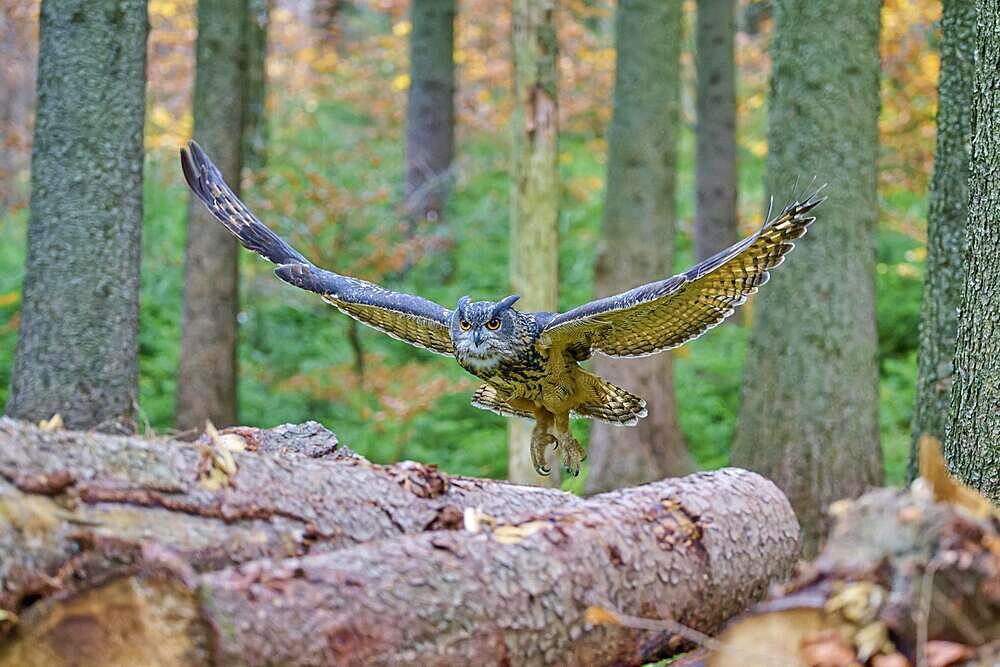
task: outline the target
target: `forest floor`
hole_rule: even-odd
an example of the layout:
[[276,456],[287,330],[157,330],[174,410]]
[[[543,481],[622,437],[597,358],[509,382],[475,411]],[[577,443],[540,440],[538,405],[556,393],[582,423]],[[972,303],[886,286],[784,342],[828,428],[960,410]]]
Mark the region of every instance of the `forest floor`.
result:
[[[441,235],[444,247],[422,257],[410,271],[401,270],[406,231],[399,221],[403,168],[400,128],[341,104],[291,101],[272,117],[272,148],[267,169],[245,186],[247,204],[319,264],[428,296],[450,307],[465,293],[476,299],[495,299],[507,295],[508,150],[506,134],[459,136],[455,188]],[[476,384],[457,365],[367,330],[357,332],[364,353],[361,379],[348,320],[309,295],[289,288],[271,277],[268,264],[243,252],[239,363],[240,422],[261,427],[316,419],[337,433],[343,442],[375,462],[408,459],[436,464],[449,473],[499,478],[506,474],[504,418],[470,407],[469,397]],[[187,196],[174,151],[149,153],[146,171],[140,342],[142,420],[159,433],[172,427],[183,286],[183,253]],[[881,198],[877,283],[881,381],[881,433],[888,483],[904,480],[914,387],[923,259],[922,227],[893,221],[920,221],[927,207],[923,197],[904,193]],[[725,465],[739,407],[743,358],[748,331],[745,324],[726,325],[674,353],[681,426],[696,461],[706,469]],[[561,140],[560,166],[563,183],[561,226],[561,307],[566,308],[590,298],[601,215],[606,147],[603,137],[566,133]],[[16,338],[28,210],[0,213],[0,357],[0,402],[5,404]],[[677,269],[692,264],[690,236],[694,202],[693,136],[687,125],[681,135],[678,181]],[[744,149],[740,155],[740,208],[744,233],[755,228],[765,207],[762,190],[765,157]],[[587,423],[574,423],[576,436],[586,440]],[[566,483],[571,490],[581,490],[583,476]]]

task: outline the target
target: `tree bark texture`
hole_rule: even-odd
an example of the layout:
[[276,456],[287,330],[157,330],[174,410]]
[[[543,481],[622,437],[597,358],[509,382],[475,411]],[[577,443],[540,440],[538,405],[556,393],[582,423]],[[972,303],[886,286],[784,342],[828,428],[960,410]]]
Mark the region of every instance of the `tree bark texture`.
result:
[[414,0],[411,5],[410,64],[411,83],[408,96],[406,166],[406,211],[409,219],[433,222],[440,220],[452,179],[451,174],[454,140],[454,96],[455,90],[454,41],[455,0]]
[[941,63],[937,120],[937,147],[929,200],[927,252],[921,322],[918,372],[912,429],[913,447],[910,462],[910,478],[916,475],[916,445],[921,435],[928,434],[943,442],[946,435],[959,311],[965,274],[962,269],[968,211],[973,79],[974,73],[976,10],[974,3],[960,0],[944,0],[942,15]]
[[[512,160],[510,278],[513,292],[522,296],[518,306],[523,310],[553,311],[558,309],[559,216],[557,69],[556,0],[514,0],[512,8],[514,107],[512,118]],[[529,456],[531,424],[518,419],[510,419],[508,441],[508,478],[513,481],[538,483],[542,481],[534,470]]]
[[700,261],[735,243],[738,237],[736,122],[736,102],[734,46],[735,32],[735,0],[698,0],[696,31],[697,104],[696,212],[694,226],[695,257]]
[[[682,3],[653,0],[631,0],[619,3],[616,18],[617,59],[613,114],[610,126],[607,184],[600,253],[596,265],[595,291],[601,298],[671,274],[675,219],[677,125],[679,116],[679,58],[682,29]],[[634,427],[624,428],[597,422],[592,424],[589,450],[590,466],[586,484],[588,494],[691,472],[693,467],[679,428],[670,353],[637,360],[610,359],[599,355],[593,362],[596,373],[646,399],[649,414]]]
[[138,307],[141,246],[147,14],[144,0],[44,1],[41,8],[37,96],[31,178],[32,191],[21,322],[6,413],[36,422],[59,413],[65,423],[73,427],[131,431],[138,392]]
[[[220,427],[234,424],[237,416],[236,365],[238,295],[238,267],[237,242],[211,215],[194,196],[189,199],[185,271],[184,308],[175,424],[178,429],[203,428],[207,419]],[[242,162],[242,129],[246,74],[245,32],[247,0],[198,0],[197,58],[193,107],[195,137],[217,164],[225,179],[238,195]]]
[[221,488],[212,488],[204,482],[205,464],[211,464],[208,439],[192,444],[64,431],[48,432],[22,422],[2,418],[0,425],[0,585],[0,608],[18,614],[37,599],[69,586],[84,573],[106,572],[133,560],[147,543],[159,544],[196,571],[216,569],[263,557],[278,558],[315,553],[424,530],[462,528],[464,508],[477,508],[499,519],[581,502],[576,496],[555,490],[445,475],[431,466],[406,462],[387,467],[375,465],[337,445],[335,436],[313,422],[264,430],[239,427],[230,431],[241,436],[247,453],[233,453],[235,471]]
[[972,157],[970,171],[967,247],[964,259],[965,270],[955,356],[955,381],[951,398],[951,424],[945,449],[949,463],[961,478],[996,501],[1000,501],[1000,414],[1000,363],[996,351],[1000,345],[1000,221],[1000,176],[995,168],[1000,156],[1000,0],[980,0],[976,5],[978,15],[973,101]]
[[269,127],[266,106],[267,88],[266,64],[268,49],[268,28],[270,20],[271,0],[247,0],[245,43],[246,59],[246,99],[243,107],[242,152],[242,165],[252,169],[260,169],[266,164],[267,146],[269,138]]
[[[723,621],[760,597],[770,582],[788,574],[797,553],[797,526],[789,504],[774,484],[748,471],[728,469],[601,495],[573,506],[530,513],[512,522],[477,531],[443,531],[379,541],[336,552],[281,561],[265,560],[199,576],[148,549],[149,561],[133,571],[39,604],[22,617],[17,637],[0,656],[0,665],[87,665],[79,656],[122,653],[134,662],[137,651],[161,665],[538,665],[636,665],[686,649],[687,643],[676,635],[589,624],[584,614],[591,605],[603,605],[656,618],[668,617],[708,633],[718,631]],[[120,630],[115,616],[135,619]]]
[[[769,113],[769,147],[767,185],[777,207],[797,196],[812,176],[830,184],[827,201],[817,211],[818,220],[758,297],[744,374],[743,401],[731,461],[757,471],[774,480],[788,495],[803,527],[806,556],[813,555],[823,529],[823,511],[830,502],[857,495],[883,479],[878,420],[878,372],[874,301],[874,237],[878,208],[876,190],[879,96],[879,4],[861,0],[838,3],[819,3],[808,0],[776,0]],[[805,26],[822,27],[822,39],[801,28]]]

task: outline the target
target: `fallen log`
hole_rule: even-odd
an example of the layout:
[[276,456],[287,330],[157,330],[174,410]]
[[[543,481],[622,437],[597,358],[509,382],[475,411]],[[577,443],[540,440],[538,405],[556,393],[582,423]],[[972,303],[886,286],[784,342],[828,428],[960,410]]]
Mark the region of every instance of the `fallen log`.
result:
[[598,604],[653,618],[669,618],[709,634],[764,593],[769,583],[788,574],[797,554],[798,526],[788,501],[771,482],[749,471],[726,469],[604,494],[580,503],[530,514],[507,524],[482,514],[467,522],[469,529],[409,535],[301,558],[259,560],[216,572],[197,574],[177,559],[148,546],[134,572],[97,581],[83,590],[55,595],[33,607],[21,618],[16,635],[0,653],[0,666],[121,665],[477,665],[638,665],[688,648],[687,640],[670,632],[650,633],[617,626],[593,625],[586,612]]
[[315,423],[265,430],[240,428],[192,443],[66,431],[50,431],[5,418],[0,420],[0,589],[0,609],[17,615],[42,598],[101,573],[128,566],[147,542],[163,545],[195,571],[213,570],[261,557],[286,557],[326,551],[408,533],[462,527],[464,508],[476,508],[502,519],[579,501],[577,497],[557,490],[445,475],[431,466],[407,462],[389,466],[374,465],[337,445],[335,436]]

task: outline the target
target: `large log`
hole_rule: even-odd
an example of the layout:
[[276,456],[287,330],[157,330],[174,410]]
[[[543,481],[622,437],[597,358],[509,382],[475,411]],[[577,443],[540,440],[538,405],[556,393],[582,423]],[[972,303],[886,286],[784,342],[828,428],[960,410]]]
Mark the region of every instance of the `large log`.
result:
[[212,570],[262,557],[289,557],[332,550],[383,538],[432,529],[461,528],[464,508],[478,508],[501,519],[581,501],[574,496],[557,490],[512,485],[496,481],[444,475],[432,466],[406,462],[391,466],[374,465],[337,445],[333,434],[314,423],[270,429],[230,429],[243,436],[236,442],[250,452],[221,452],[206,438],[196,444],[66,431],[50,431],[5,418],[0,420],[0,593],[0,609],[18,614],[34,602],[82,579],[129,565],[147,543],[161,544],[196,571]]
[[0,666],[121,665],[462,665],[634,665],[687,648],[685,640],[668,632],[656,633],[588,623],[587,608],[600,605],[651,618],[671,618],[708,634],[764,593],[769,583],[788,574],[797,554],[798,525],[787,500],[771,482],[748,471],[726,469],[604,494],[580,503],[527,515],[516,522],[492,524],[484,517],[478,530],[447,531],[410,535],[302,558],[256,561],[214,573],[197,574],[150,546],[136,572],[107,579],[77,593],[57,595],[34,606],[21,620],[17,636],[0,656]]

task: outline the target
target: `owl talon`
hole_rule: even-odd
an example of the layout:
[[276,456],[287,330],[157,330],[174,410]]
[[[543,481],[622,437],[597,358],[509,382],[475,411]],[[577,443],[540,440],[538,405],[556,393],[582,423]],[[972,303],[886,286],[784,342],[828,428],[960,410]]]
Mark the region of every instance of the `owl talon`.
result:
[[586,452],[576,439],[569,435],[559,438],[560,444],[564,445],[561,449],[560,456],[562,465],[565,472],[574,476],[579,476],[581,462],[586,459]]
[[539,475],[548,477],[551,473],[551,469],[546,463],[546,448],[551,444],[555,443],[556,439],[551,434],[543,432],[537,432],[532,434],[531,445],[531,457],[534,468]]

